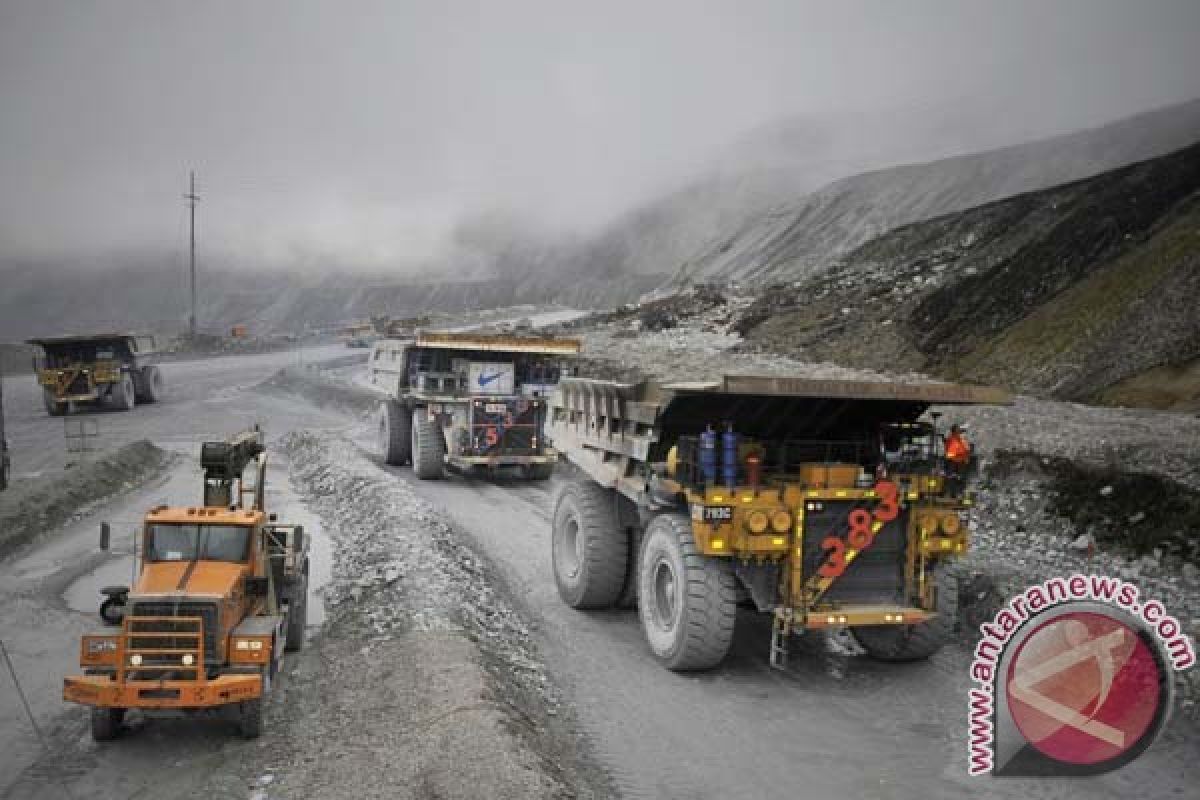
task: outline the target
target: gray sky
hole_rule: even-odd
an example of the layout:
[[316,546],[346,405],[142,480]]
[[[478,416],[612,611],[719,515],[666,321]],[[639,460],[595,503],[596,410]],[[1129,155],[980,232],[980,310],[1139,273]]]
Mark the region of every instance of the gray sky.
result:
[[556,227],[588,228],[698,173],[722,148],[757,126],[790,115],[912,107],[948,109],[962,102],[981,104],[1033,135],[1065,131],[1200,95],[1200,2],[1050,2],[688,2],[294,2],[88,2],[0,0],[0,256],[70,257],[145,246],[179,248],[187,233],[181,195],[189,166],[198,170],[203,240],[210,248],[281,264],[296,254],[324,254],[374,267],[433,253],[459,218],[484,209],[505,208]]

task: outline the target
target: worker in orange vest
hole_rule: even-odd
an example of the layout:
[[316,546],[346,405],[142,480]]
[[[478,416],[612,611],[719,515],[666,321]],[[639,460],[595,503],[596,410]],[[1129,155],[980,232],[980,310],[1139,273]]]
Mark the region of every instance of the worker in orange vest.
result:
[[951,486],[955,492],[961,491],[965,483],[966,475],[971,456],[971,448],[959,425],[952,425],[949,433],[945,438],[945,445],[944,449],[948,476],[952,481]]

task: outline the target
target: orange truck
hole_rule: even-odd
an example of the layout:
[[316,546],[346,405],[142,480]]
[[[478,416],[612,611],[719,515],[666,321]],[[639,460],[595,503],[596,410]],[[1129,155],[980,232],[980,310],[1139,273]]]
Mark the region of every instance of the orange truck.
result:
[[[179,507],[160,506],[150,510],[136,536],[137,579],[132,587],[107,587],[104,618],[120,627],[118,632],[82,636],[80,661],[83,674],[64,678],[63,699],[90,707],[92,737],[99,742],[117,737],[128,709],[137,709],[148,716],[220,709],[233,716],[243,737],[256,738],[263,729],[262,704],[282,663],[285,650],[299,650],[304,642],[309,564],[308,545],[302,526],[277,524],[264,508],[266,458],[261,431],[254,430],[221,442],[204,442],[200,456],[205,473],[203,505]],[[252,486],[244,485],[243,472],[252,466],[257,476]],[[101,549],[109,547],[110,531],[106,523],[101,530]]]

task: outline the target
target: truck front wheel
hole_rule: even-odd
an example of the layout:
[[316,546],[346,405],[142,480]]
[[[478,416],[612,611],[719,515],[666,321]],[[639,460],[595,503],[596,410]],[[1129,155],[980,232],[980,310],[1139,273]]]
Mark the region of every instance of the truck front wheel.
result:
[[411,460],[411,417],[404,408],[389,398],[384,403],[380,411],[379,440],[381,451],[386,464],[396,466],[408,464]]
[[582,481],[568,484],[559,495],[553,519],[552,546],[552,560],[557,588],[564,602],[576,609],[608,608],[615,603],[623,588],[628,558],[628,538],[617,520],[615,492],[592,481]]
[[430,420],[425,409],[419,408],[412,413],[412,459],[416,477],[422,480],[441,479],[444,475],[444,465],[442,439],[441,433],[434,421]]
[[116,738],[120,732],[126,709],[120,708],[112,708],[92,707],[91,712],[91,733],[94,741],[110,741]]
[[68,404],[65,402],[58,402],[53,391],[49,389],[45,389],[43,393],[44,405],[49,416],[62,416],[66,414],[68,410]]
[[676,671],[699,670],[715,667],[726,655],[733,640],[738,592],[736,579],[727,561],[702,555],[695,546],[690,517],[682,514],[665,514],[655,518],[646,529],[638,565],[638,608],[645,635],[653,653],[667,668]]
[[896,662],[913,661],[928,658],[943,647],[952,637],[957,620],[958,602],[957,588],[942,570],[937,576],[936,617],[915,625],[871,626],[854,627],[851,632],[870,657],[881,661]]

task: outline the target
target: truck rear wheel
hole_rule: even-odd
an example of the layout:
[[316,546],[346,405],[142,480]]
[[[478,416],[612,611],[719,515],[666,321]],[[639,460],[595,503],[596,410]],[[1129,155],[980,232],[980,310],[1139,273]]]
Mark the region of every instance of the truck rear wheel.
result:
[[408,464],[411,460],[411,417],[406,410],[397,403],[388,398],[384,403],[380,411],[379,432],[379,441],[382,454],[386,464],[396,466]]
[[111,741],[119,735],[126,709],[120,708],[114,708],[92,707],[91,712],[91,733],[94,741]]
[[62,403],[57,402],[54,392],[49,389],[45,389],[43,393],[44,406],[50,416],[62,416],[66,414],[68,410],[68,404],[64,402]]
[[873,659],[891,662],[901,662],[925,659],[937,652],[952,638],[957,619],[958,603],[957,587],[952,585],[948,575],[940,572],[937,576],[936,616],[922,623],[906,626],[864,626],[851,629],[854,637]]
[[143,367],[140,371],[140,391],[136,392],[135,397],[138,402],[149,403],[157,402],[162,397],[164,386],[162,375],[157,366],[151,365]]
[[592,481],[582,481],[568,484],[559,495],[554,512],[552,539],[552,561],[558,592],[566,604],[578,609],[610,608],[617,600],[623,588],[628,559],[628,540],[617,519],[615,492]]
[[413,411],[411,443],[413,465],[416,477],[422,480],[441,479],[444,475],[444,464],[441,432],[433,421],[429,419],[425,410],[419,408]]
[[136,401],[135,390],[133,380],[131,375],[123,372],[119,383],[113,385],[111,392],[112,399],[116,408],[120,410],[129,411],[134,409],[136,405]]
[[736,579],[728,562],[699,554],[694,542],[690,517],[674,513],[657,516],[647,527],[638,564],[638,606],[644,632],[653,654],[669,669],[679,671],[708,669],[720,664],[731,646],[735,626],[737,593]]
[[296,580],[292,587],[288,611],[285,650],[292,652],[298,651],[303,648],[307,623],[307,574]]

